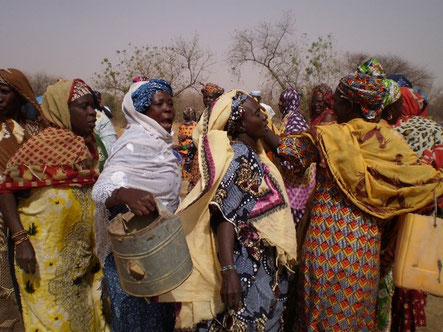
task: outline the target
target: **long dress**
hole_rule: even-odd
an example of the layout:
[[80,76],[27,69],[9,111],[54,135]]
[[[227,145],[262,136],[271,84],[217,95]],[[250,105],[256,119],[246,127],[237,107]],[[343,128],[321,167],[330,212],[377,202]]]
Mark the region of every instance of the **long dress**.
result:
[[19,199],[18,210],[23,227],[27,231],[35,252],[38,266],[34,274],[27,274],[16,265],[15,270],[20,290],[24,321],[27,331],[100,331],[104,329],[104,322],[101,310],[101,300],[100,281],[103,276],[98,261],[93,254],[94,241],[93,230],[93,214],[94,210],[90,186],[82,188],[55,188],[47,187],[31,189],[28,195],[24,195]]
[[[237,310],[226,310],[215,319],[200,326],[199,331],[278,331],[282,328],[283,322],[282,316],[287,299],[288,281],[288,275],[284,268],[280,273],[276,261],[275,248],[266,244],[259,236],[250,218],[254,214],[253,210],[267,205],[270,210],[279,208],[278,202],[284,203],[280,189],[254,151],[244,143],[234,142],[232,146],[234,153],[234,157],[227,170],[210,204],[212,210],[218,209],[226,220],[234,225],[236,232],[234,247],[234,262],[243,289],[242,306]],[[266,181],[275,190],[261,195],[258,190],[262,181]],[[212,224],[213,229],[216,230],[216,225]]]
[[302,174],[311,163],[317,163],[317,180],[310,213],[310,222],[302,250],[300,270],[298,302],[297,306],[295,331],[315,330],[350,331],[373,330],[374,324],[379,274],[379,255],[381,236],[380,220],[364,212],[351,202],[338,187],[329,169],[321,162],[317,148],[307,137],[283,139],[278,155],[294,164],[294,172]]

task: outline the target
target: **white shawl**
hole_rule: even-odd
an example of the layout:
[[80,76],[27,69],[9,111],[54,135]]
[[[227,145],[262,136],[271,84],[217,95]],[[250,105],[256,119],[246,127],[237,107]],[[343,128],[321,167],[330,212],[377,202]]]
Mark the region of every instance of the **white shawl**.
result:
[[111,251],[110,241],[107,228],[110,223],[109,216],[105,203],[115,189],[122,187],[140,189],[149,192],[168,208],[173,214],[178,206],[181,180],[181,174],[177,159],[173,153],[173,136],[169,133],[154,120],[143,114],[136,112],[130,95],[145,82],[138,82],[133,84],[123,100],[122,109],[130,126],[116,142],[102,172],[93,188],[92,195],[95,205],[95,225],[96,253],[102,265]]

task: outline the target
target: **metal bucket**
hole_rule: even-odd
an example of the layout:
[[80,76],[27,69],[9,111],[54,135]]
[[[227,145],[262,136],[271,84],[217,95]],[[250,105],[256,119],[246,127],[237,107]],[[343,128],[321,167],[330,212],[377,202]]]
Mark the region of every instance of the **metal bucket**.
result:
[[177,287],[187,279],[191,273],[193,267],[185,237],[179,217],[166,213],[163,207],[159,205],[160,214],[139,217],[130,212],[119,215],[114,219],[108,229],[111,239],[113,253],[122,288],[130,295],[141,297],[147,297],[156,296],[172,290]]

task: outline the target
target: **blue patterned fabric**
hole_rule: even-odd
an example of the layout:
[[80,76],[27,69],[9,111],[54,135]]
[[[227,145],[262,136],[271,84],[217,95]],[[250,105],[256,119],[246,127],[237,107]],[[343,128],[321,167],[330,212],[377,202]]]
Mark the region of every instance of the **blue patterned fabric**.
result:
[[169,93],[172,98],[173,94],[172,89],[168,82],[162,79],[152,79],[140,86],[137,90],[133,92],[131,96],[133,103],[134,107],[137,112],[144,113],[149,106],[151,105],[154,94],[159,91],[165,91]]
[[[267,197],[258,191],[262,181],[268,176],[267,172],[252,149],[241,142],[236,142],[232,144],[234,152],[234,157],[211,203],[212,210],[217,209],[222,213],[225,219],[234,225],[236,232],[236,237],[234,245],[234,262],[243,290],[243,305],[237,310],[227,310],[219,315],[213,320],[204,323],[199,326],[198,331],[280,331],[282,327],[282,317],[287,299],[288,283],[288,276],[285,268],[279,275],[276,264],[275,248],[268,245],[261,240],[253,224],[250,220],[256,203]],[[270,205],[267,211],[272,210],[276,205]]]
[[107,257],[103,268],[104,276],[104,281],[110,295],[112,306],[112,332],[119,332],[124,331],[129,332],[154,331],[158,332],[167,331],[173,331],[175,323],[175,303],[149,303],[143,298],[135,297],[128,294],[121,288],[120,281],[117,273],[113,255],[112,254]]

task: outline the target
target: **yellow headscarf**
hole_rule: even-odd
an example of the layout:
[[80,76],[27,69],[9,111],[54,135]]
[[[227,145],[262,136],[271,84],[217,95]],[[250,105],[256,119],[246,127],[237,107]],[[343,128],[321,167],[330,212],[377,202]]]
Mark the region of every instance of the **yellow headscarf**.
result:
[[443,193],[443,171],[438,171],[429,165],[419,164],[417,156],[411,149],[401,134],[391,128],[387,122],[382,120],[378,123],[371,123],[359,118],[344,124],[334,124],[323,126],[317,126],[318,142],[323,155],[337,183],[350,200],[364,211],[376,217],[384,219],[420,209],[432,203],[434,190],[439,198]]
[[[176,328],[189,328],[203,320],[208,320],[213,318],[225,308],[220,300],[221,276],[219,271],[220,267],[217,256],[216,239],[211,229],[209,206],[233,158],[234,154],[229,137],[224,129],[231,113],[232,98],[239,92],[248,93],[238,90],[233,90],[220,97],[214,105],[208,122],[206,134],[204,130],[200,131],[200,135],[193,140],[198,144],[199,160],[201,179],[178,208],[178,213],[181,219],[192,258],[194,269],[190,277],[181,286],[159,298],[164,302],[182,302],[182,309],[176,324]],[[287,203],[282,209],[274,210],[265,216],[251,221],[256,229],[260,237],[276,248],[279,267],[290,266],[295,263],[297,250],[295,230],[289,205]],[[270,174],[277,182],[285,201],[288,201],[282,178],[276,167],[268,158],[260,142],[257,154],[261,162],[269,168]],[[262,181],[259,191],[267,189],[266,181]]]
[[43,97],[41,106],[44,116],[52,123],[56,125],[60,128],[72,130],[71,123],[70,114],[68,106],[68,102],[73,82],[72,80],[60,80],[55,84],[48,87]]

